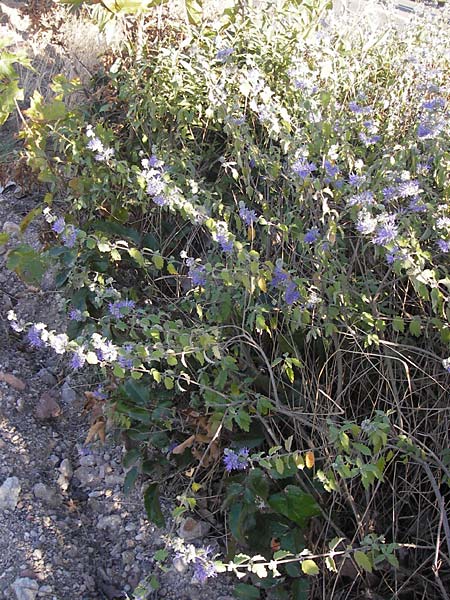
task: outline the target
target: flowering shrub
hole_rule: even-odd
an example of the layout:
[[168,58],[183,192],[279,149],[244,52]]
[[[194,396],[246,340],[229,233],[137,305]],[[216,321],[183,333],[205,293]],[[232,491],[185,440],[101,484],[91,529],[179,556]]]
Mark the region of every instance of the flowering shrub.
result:
[[[199,495],[215,485],[219,464],[228,474],[223,510],[229,512],[229,533],[243,548],[257,549],[265,567],[246,569],[266,582],[252,582],[288,598],[286,590],[319,598],[321,584],[303,578],[320,572],[307,547],[339,578],[343,577],[323,546],[329,532],[347,545],[343,550],[354,571],[382,570],[377,586],[393,581],[394,545],[380,551],[382,534],[393,543],[412,544],[408,527],[391,528],[396,496],[407,493],[408,456],[414,456],[417,489],[426,490],[448,470],[442,452],[448,430],[446,394],[450,355],[450,276],[449,139],[450,43],[444,27],[385,32],[381,41],[317,19],[325,6],[302,3],[256,12],[227,11],[228,22],[191,30],[175,44],[168,40],[149,46],[140,61],[132,55],[118,58],[107,75],[107,95],[88,107],[61,110],[63,101],[77,86],[58,78],[51,112],[36,97],[29,112],[28,160],[51,189],[44,214],[55,240],[47,255],[60,263],[59,284],[67,286],[70,323],[67,334],[48,331],[44,324],[34,324],[27,335],[32,346],[48,345],[70,356],[74,370],[96,365],[115,382],[111,400],[116,421],[142,448],[126,455],[127,487],[142,473],[152,473],[154,464],[183,467],[189,487],[174,515],[194,509]],[[144,496],[149,515],[160,525],[164,521],[158,502],[158,486],[153,481]],[[210,552],[191,559],[201,579],[213,573]],[[417,518],[416,500],[401,506],[402,522]],[[440,511],[438,496],[426,506],[432,521]],[[271,556],[290,557],[279,571]],[[64,218],[59,215],[59,191],[64,190]],[[311,527],[323,517],[321,534],[313,535]],[[394,508],[376,512],[375,499]],[[423,472],[423,452],[434,458]],[[9,315],[16,330],[26,327]],[[416,410],[428,413],[416,424]],[[440,589],[439,568],[433,585]],[[411,560],[422,561],[419,548]]]

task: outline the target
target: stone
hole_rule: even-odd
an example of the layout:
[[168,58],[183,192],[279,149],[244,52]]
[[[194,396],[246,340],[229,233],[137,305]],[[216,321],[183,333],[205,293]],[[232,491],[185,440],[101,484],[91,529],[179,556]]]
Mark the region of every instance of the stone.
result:
[[35,497],[41,500],[48,505],[52,507],[55,507],[61,504],[61,498],[54,489],[51,488],[42,483],[38,483],[33,486],[33,492]]
[[191,517],[187,517],[187,518],[183,520],[178,530],[178,535],[187,541],[191,541],[203,537],[208,534],[210,529],[210,525],[206,522],[202,521],[197,521]]
[[5,221],[2,228],[4,232],[9,234],[12,236],[19,235],[20,233],[20,226],[17,224],[13,222],[7,221]]
[[45,368],[43,368],[38,371],[37,375],[42,382],[50,386],[52,386],[56,385],[57,381],[57,379],[53,373],[49,370]]
[[122,521],[121,517],[118,515],[108,515],[100,517],[97,523],[97,528],[101,530],[110,529],[116,529],[120,528]]
[[21,489],[21,485],[19,479],[16,477],[8,477],[0,487],[0,510],[14,510],[16,507]]
[[84,455],[80,457],[79,461],[81,466],[84,467],[91,467],[95,466],[96,462],[96,461],[95,457],[91,454],[87,454],[89,455]]
[[68,479],[71,479],[73,475],[73,469],[69,459],[65,458],[61,463],[59,467],[59,471],[63,476],[64,477]]
[[133,552],[128,550],[122,553],[122,560],[125,565],[132,565],[135,560],[135,556]]
[[34,580],[26,577],[15,579],[12,585],[12,588],[15,594],[17,600],[34,600],[37,596],[39,589],[39,584]]
[[68,383],[67,380],[63,385],[61,389],[61,400],[65,403],[70,404],[74,402],[77,398],[77,394],[76,393],[73,389]]
[[91,484],[96,480],[96,476],[95,472],[91,469],[84,466],[82,466],[75,470],[74,475],[79,481],[82,486],[87,486]]

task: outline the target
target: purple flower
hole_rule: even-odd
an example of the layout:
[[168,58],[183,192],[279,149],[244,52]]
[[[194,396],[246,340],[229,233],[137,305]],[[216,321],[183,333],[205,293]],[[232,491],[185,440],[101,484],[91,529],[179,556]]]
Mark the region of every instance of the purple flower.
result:
[[[142,161],[143,166],[149,166],[147,167],[151,168],[158,168],[162,167],[163,163],[157,156],[153,155],[149,157],[149,159]],[[145,165],[144,165],[144,161],[145,161]]]
[[316,226],[312,228],[308,229],[304,236],[304,242],[311,244],[315,242],[318,238],[320,234],[319,230]]
[[220,61],[223,62],[234,52],[234,48],[225,48],[218,51],[215,58]]
[[324,168],[326,173],[328,177],[333,178],[337,176],[340,172],[340,170],[338,166],[333,164],[326,160],[324,162]]
[[422,103],[422,109],[433,111],[439,109],[443,109],[445,105],[445,101],[443,97],[439,97],[428,100]]
[[360,205],[367,206],[373,205],[375,202],[374,194],[370,191],[365,191],[360,193],[353,196],[348,200],[347,205],[350,206]]
[[419,182],[416,180],[409,180],[401,183],[397,186],[397,191],[398,195],[402,198],[406,198],[411,196],[415,196],[422,192]]
[[86,359],[84,353],[79,348],[73,355],[71,361],[71,367],[75,370],[81,369],[84,365],[86,361]]
[[424,204],[420,201],[419,197],[413,197],[410,202],[407,208],[409,210],[408,211],[417,213],[422,212],[426,212],[427,208],[425,204]]
[[304,179],[310,176],[313,172],[317,170],[315,163],[309,162],[306,159],[302,158],[295,162],[292,166],[293,172],[301,178]]
[[366,181],[366,175],[349,174],[348,181],[351,186],[358,188]]
[[245,470],[249,464],[249,448],[242,448],[237,452],[227,447],[224,451],[224,463],[226,472],[230,472],[233,470]]
[[79,322],[83,321],[83,315],[80,309],[71,309],[69,313],[69,319],[72,320]]
[[233,243],[232,239],[227,236],[224,232],[220,232],[216,234],[216,240],[219,244],[220,245],[223,252],[228,253],[232,252],[233,248]]
[[239,214],[244,223],[248,226],[252,226],[255,221],[257,217],[256,212],[253,210],[248,209],[245,205],[242,205],[239,210]]
[[387,187],[382,190],[383,196],[385,200],[392,200],[398,197],[398,191],[397,187],[393,186],[388,186],[390,187]]
[[45,345],[41,338],[41,333],[44,327],[39,327],[39,325],[34,325],[28,330],[27,338],[31,347],[36,348],[41,348]]
[[396,215],[391,214],[384,217],[382,224],[375,230],[375,235],[372,240],[374,244],[379,245],[386,245],[392,242],[397,238],[398,234],[398,228],[395,222]]
[[203,556],[196,556],[193,563],[194,576],[196,580],[203,584],[208,578],[215,577],[217,576],[217,573],[215,565],[213,561],[209,559],[207,555],[208,555],[210,551],[208,548]]
[[92,393],[92,394],[96,399],[101,400],[106,400],[108,396],[104,389],[104,387],[103,385],[99,385]]
[[275,267],[272,278],[270,284],[272,287],[279,288],[282,286],[286,285],[287,282],[289,278],[287,273],[284,271],[279,267]]
[[206,271],[205,266],[196,264],[190,267],[188,274],[192,281],[193,286],[199,286],[203,287],[207,284]]
[[379,141],[380,141],[381,137],[380,135],[373,135],[369,136],[364,132],[360,132],[359,134],[359,138],[362,143],[367,147],[368,147],[375,144]]
[[441,217],[436,220],[436,227],[439,229],[445,229],[450,228],[450,217],[448,217],[444,216],[446,217]]
[[439,239],[437,242],[437,245],[441,251],[441,252],[445,253],[449,253],[450,251],[450,240]]
[[285,292],[285,299],[286,303],[290,306],[300,298],[300,294],[295,283],[291,281],[287,284]]
[[377,220],[373,217],[371,215],[367,210],[364,209],[358,213],[358,218],[356,226],[357,231],[358,231],[364,235],[367,235],[374,232],[376,228],[377,224]]
[[66,225],[63,217],[59,217],[53,224],[52,227],[52,231],[58,234],[58,235],[62,233],[64,230]]
[[153,201],[156,205],[161,207],[166,206],[169,202],[168,198],[165,196],[161,194],[157,195],[158,196],[153,197]]
[[419,139],[433,139],[437,137],[441,130],[443,125],[441,123],[421,122],[418,126],[417,131],[417,135]]
[[108,309],[111,315],[119,319],[125,314],[121,311],[125,310],[126,312],[135,308],[135,302],[131,300],[121,300],[113,303],[109,303]]
[[73,248],[76,242],[78,231],[73,225],[68,225],[63,234],[62,235],[62,239],[65,246],[69,248]]
[[371,114],[373,108],[369,107],[365,107],[361,106],[357,103],[358,102],[352,101],[348,104],[349,108],[354,114],[358,114],[362,115]]
[[154,197],[156,196],[160,196],[163,191],[165,186],[165,182],[162,178],[160,173],[155,173],[157,174],[152,175],[147,178],[147,185],[146,190],[149,195]]

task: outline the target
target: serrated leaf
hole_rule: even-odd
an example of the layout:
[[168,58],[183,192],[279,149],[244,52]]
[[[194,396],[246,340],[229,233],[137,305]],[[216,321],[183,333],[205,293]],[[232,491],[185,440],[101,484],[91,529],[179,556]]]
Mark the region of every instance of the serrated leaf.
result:
[[303,572],[307,575],[313,576],[319,574],[319,568],[317,565],[314,561],[310,559],[305,559],[301,564],[301,568]]
[[124,456],[122,460],[123,468],[128,469],[138,461],[141,457],[141,453],[139,448],[134,448],[130,450],[124,455]]
[[235,587],[233,592],[235,597],[240,600],[259,600],[260,596],[260,590],[254,586],[247,584],[237,584]]
[[393,320],[392,327],[393,325],[393,330],[397,332],[404,332],[405,326],[404,321],[400,316],[396,316]]
[[420,337],[421,333],[421,322],[420,318],[415,318],[410,322],[409,327],[409,331],[412,335],[416,337]]
[[355,551],[354,556],[355,561],[359,567],[366,571],[370,573],[372,573],[373,567],[371,559],[363,552],[358,550],[359,551]]

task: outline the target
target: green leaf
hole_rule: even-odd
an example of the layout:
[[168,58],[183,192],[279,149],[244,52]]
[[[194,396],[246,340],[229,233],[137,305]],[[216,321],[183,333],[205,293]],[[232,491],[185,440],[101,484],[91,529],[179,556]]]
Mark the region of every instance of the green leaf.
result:
[[420,337],[421,333],[421,319],[416,317],[410,322],[409,327],[409,331],[412,335],[416,337]]
[[197,26],[201,24],[203,14],[202,7],[202,2],[199,0],[184,0],[187,15],[189,23]]
[[9,253],[7,263],[7,268],[16,272],[19,277],[28,283],[32,284],[39,285],[46,270],[46,265],[42,255],[34,250],[34,248],[26,244],[20,244]]
[[246,480],[246,484],[251,491],[257,496],[266,501],[269,491],[269,483],[263,471],[259,468],[255,468],[250,470],[249,474]]
[[2,245],[8,242],[9,238],[10,238],[10,234],[8,233],[0,233],[0,245]]
[[310,596],[309,594],[310,584],[308,580],[304,578],[298,578],[293,581],[291,585],[292,593],[292,600],[309,600]]
[[163,269],[164,265],[164,259],[161,255],[155,254],[152,257],[152,261],[155,267],[160,270]]
[[301,568],[303,572],[307,575],[313,576],[319,574],[319,568],[317,565],[314,561],[310,559],[305,559],[301,564]]
[[127,473],[125,477],[123,490],[125,495],[128,495],[132,489],[139,475],[139,471],[138,471],[137,467],[132,467]]
[[397,332],[404,332],[405,326],[404,321],[400,316],[396,316],[393,320],[393,330]]
[[144,495],[144,504],[147,515],[150,521],[154,523],[158,527],[164,527],[165,523],[165,520],[161,510],[160,502],[159,497],[159,487],[157,483],[153,482],[147,488]]
[[141,453],[139,448],[134,448],[130,450],[124,455],[124,456],[122,460],[123,468],[128,469],[138,461],[141,457]]
[[124,385],[123,388],[127,395],[138,404],[146,406],[150,403],[150,390],[149,386],[143,383],[139,383],[133,379],[128,379]]
[[258,600],[260,597],[260,590],[254,586],[247,584],[241,584],[236,585],[233,592],[235,597],[241,600]]
[[372,573],[373,567],[371,559],[363,552],[358,550],[354,554],[354,558],[358,566],[364,570],[370,573]]
[[306,524],[307,520],[312,517],[320,514],[319,508],[314,499],[311,495],[304,492],[296,486],[288,485],[283,492],[269,496],[268,501],[269,506],[276,512],[285,516],[302,527]]

